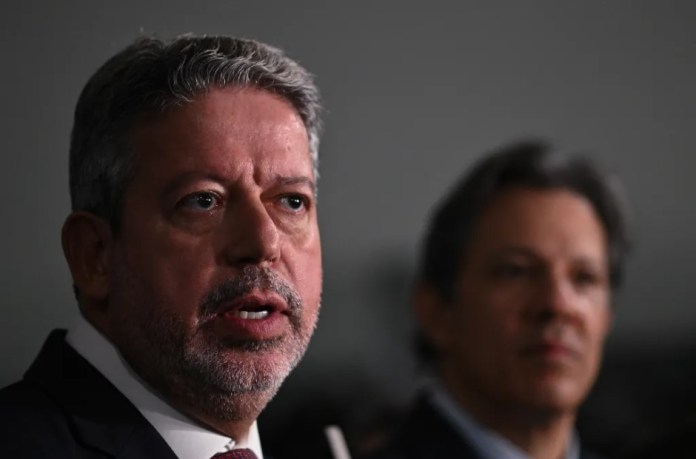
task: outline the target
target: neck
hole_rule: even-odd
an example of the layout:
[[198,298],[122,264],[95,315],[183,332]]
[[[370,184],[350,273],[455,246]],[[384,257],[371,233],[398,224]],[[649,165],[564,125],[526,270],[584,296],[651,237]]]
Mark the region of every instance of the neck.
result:
[[527,453],[531,459],[562,459],[570,443],[575,419],[575,413],[561,410],[520,404],[516,405],[492,402],[479,394],[462,390],[461,386],[449,384],[446,378],[441,378],[443,385],[450,393],[458,404],[465,408],[476,421],[509,441]]
[[509,413],[509,415],[488,418],[482,422],[523,450],[533,459],[559,459],[563,458],[570,444],[574,419],[566,417],[551,419],[541,419],[522,413]]

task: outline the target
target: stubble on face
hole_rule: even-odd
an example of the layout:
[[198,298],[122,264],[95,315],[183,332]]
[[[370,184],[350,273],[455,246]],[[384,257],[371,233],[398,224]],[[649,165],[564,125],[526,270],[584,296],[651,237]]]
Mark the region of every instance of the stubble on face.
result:
[[[174,408],[225,433],[244,433],[303,354],[317,321],[321,287],[321,255],[316,218],[312,169],[305,126],[293,106],[281,97],[258,89],[227,87],[212,89],[191,102],[145,122],[133,132],[137,164],[122,205],[122,226],[106,252],[108,283],[107,303],[98,316],[103,333],[113,342],[136,373]],[[286,303],[274,311],[267,324],[247,322],[225,308],[244,306],[248,296]]]
[[[138,340],[137,335],[144,339],[144,346],[128,346],[135,351],[126,356],[129,363],[144,380],[167,399],[177,401],[179,405],[222,421],[238,421],[255,417],[276,393],[286,377],[302,358],[316,325],[316,317],[306,328],[305,309],[301,297],[294,288],[271,269],[247,265],[239,274],[209,289],[201,300],[195,322],[192,327],[180,315],[163,305],[149,305],[142,321],[138,326],[141,330],[133,332],[133,340]],[[216,316],[230,303],[254,290],[274,293],[282,297],[287,304],[287,316],[290,323],[290,333],[265,340],[224,340],[215,334],[211,325]],[[124,324],[123,331],[134,325]]]

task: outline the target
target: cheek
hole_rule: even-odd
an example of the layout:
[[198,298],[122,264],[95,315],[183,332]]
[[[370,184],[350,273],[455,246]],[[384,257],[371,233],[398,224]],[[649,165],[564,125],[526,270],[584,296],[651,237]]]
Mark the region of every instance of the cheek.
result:
[[515,321],[502,310],[494,305],[480,302],[459,306],[456,316],[449,320],[447,324],[451,338],[457,348],[457,352],[469,355],[473,350],[475,359],[487,361],[493,359],[497,362],[511,346],[512,337],[516,335],[517,326]]
[[588,320],[588,331],[591,335],[590,338],[597,349],[600,353],[611,327],[612,314],[608,307],[604,306]]
[[137,281],[141,287],[143,298],[148,298],[150,308],[165,308],[186,316],[189,311],[196,311],[200,300],[210,287],[215,269],[214,260],[210,247],[199,247],[189,244],[181,244],[171,238],[163,237],[155,241],[148,247],[142,244],[132,244],[125,255],[124,263],[126,268]]
[[293,233],[288,233],[287,236],[288,245],[290,246],[299,253],[304,253],[311,254],[311,256],[321,255],[321,248],[318,224],[315,217],[313,215],[308,221],[303,223],[301,228]]
[[520,333],[523,324],[521,314],[523,301],[521,295],[512,293],[508,290],[496,288],[482,288],[478,293],[471,296],[477,300],[471,304],[468,321],[470,332],[480,335],[483,339],[489,342],[492,347],[507,347],[509,342]]
[[286,276],[291,285],[296,289],[303,301],[305,309],[305,315],[308,320],[315,320],[319,309],[322,290],[322,263],[320,246],[317,239],[316,244],[304,247],[298,248],[292,245],[287,246],[283,253],[282,267],[279,267],[279,271],[282,275]]
[[300,278],[298,280],[298,288],[306,303],[308,308],[318,309],[322,290],[322,272],[321,255],[318,253],[311,256],[307,257],[304,264],[306,269],[301,270]]
[[604,341],[610,329],[613,315],[610,304],[608,292],[595,291],[590,294],[581,296],[577,300],[577,306],[583,315],[582,319],[589,340],[601,345]]

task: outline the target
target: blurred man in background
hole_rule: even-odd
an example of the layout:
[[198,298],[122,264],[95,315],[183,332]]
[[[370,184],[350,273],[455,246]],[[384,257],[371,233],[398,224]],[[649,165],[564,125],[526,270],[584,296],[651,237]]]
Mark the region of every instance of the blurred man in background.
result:
[[77,103],[70,152],[70,187],[73,210],[63,226],[63,247],[73,278],[80,315],[71,329],[54,331],[22,381],[0,391],[0,450],[3,457],[42,458],[262,458],[256,419],[306,349],[317,320],[321,289],[321,253],[315,201],[319,126],[319,98],[310,74],[279,50],[255,41],[231,38],[183,36],[168,43],[143,37],[109,60],[90,78]]
[[583,459],[593,457],[582,448],[574,429],[576,413],[598,375],[604,343],[612,323],[612,294],[621,283],[624,258],[628,245],[621,203],[612,182],[587,159],[562,160],[541,144],[529,143],[514,145],[483,159],[445,198],[437,208],[426,235],[413,302],[419,330],[419,353],[433,377],[395,438],[376,458]]

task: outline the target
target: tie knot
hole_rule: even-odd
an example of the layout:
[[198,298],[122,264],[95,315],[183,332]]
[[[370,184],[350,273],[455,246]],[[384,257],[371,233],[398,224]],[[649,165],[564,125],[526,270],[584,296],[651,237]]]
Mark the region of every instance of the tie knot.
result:
[[222,453],[215,454],[211,459],[257,459],[257,457],[253,451],[249,449],[243,448],[235,449]]

